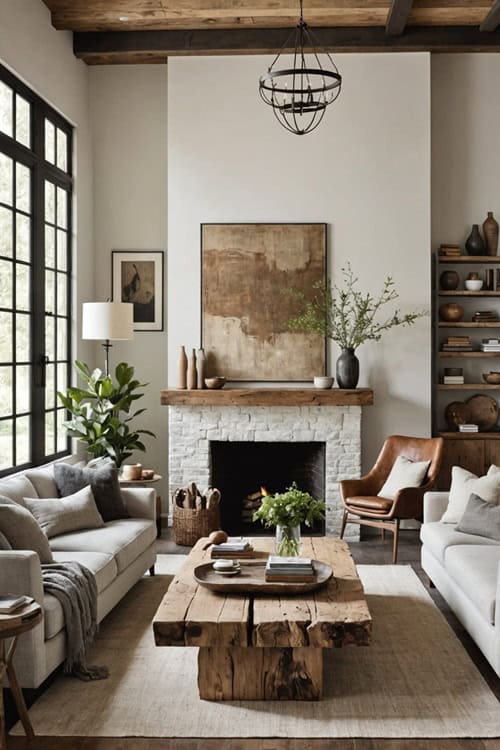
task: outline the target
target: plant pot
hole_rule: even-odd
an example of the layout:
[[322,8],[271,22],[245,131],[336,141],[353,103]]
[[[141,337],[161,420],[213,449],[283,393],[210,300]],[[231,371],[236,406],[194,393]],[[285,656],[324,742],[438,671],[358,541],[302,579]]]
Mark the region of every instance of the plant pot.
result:
[[276,555],[283,557],[289,557],[300,556],[301,552],[301,536],[300,525],[294,526],[278,526],[276,528]]
[[352,389],[356,388],[359,378],[359,361],[353,348],[345,348],[337,360],[336,367],[336,377],[339,389]]

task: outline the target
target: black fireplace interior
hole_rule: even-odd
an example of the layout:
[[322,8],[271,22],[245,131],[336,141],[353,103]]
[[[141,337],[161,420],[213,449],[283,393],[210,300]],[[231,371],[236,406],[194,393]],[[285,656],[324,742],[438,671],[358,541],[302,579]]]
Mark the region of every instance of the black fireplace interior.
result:
[[[252,514],[259,504],[262,493],[261,488],[271,494],[284,491],[295,481],[299,489],[309,493],[317,499],[325,500],[325,442],[251,442],[211,441],[210,446],[211,470],[211,486],[219,488],[221,492],[221,527],[232,535],[246,535],[273,534],[274,530],[263,527],[261,523],[252,521]],[[319,522],[311,529],[304,527],[303,532],[309,535],[325,535],[325,522]]]

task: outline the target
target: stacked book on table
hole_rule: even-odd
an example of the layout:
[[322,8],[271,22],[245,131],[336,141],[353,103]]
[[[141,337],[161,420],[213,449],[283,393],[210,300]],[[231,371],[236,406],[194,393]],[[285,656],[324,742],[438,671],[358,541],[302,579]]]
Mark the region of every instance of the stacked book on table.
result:
[[469,336],[448,336],[444,341],[442,345],[442,351],[447,352],[466,352],[473,351],[473,346],[471,340]]
[[478,433],[479,431],[478,425],[474,424],[466,423],[465,424],[461,424],[457,427],[459,427],[459,432],[464,433]]
[[461,255],[461,249],[459,245],[449,244],[441,244],[438,252],[439,256],[446,258],[450,258],[450,259],[458,257]]
[[486,310],[482,311],[475,311],[472,317],[472,322],[477,323],[498,322],[499,318],[498,317],[498,313],[494,310]]
[[233,538],[229,537],[227,542],[212,545],[211,552],[211,557],[214,558],[239,559],[254,558],[254,549],[248,540],[237,537]]
[[26,595],[8,594],[0,595],[0,614],[11,614],[17,612],[21,608],[33,602],[35,600],[31,597]]
[[486,352],[496,353],[500,352],[500,340],[497,338],[492,338],[488,339],[483,339],[480,346],[481,347],[481,351]]
[[273,582],[307,583],[315,580],[316,575],[311,558],[270,556],[267,561],[265,573],[266,582]]

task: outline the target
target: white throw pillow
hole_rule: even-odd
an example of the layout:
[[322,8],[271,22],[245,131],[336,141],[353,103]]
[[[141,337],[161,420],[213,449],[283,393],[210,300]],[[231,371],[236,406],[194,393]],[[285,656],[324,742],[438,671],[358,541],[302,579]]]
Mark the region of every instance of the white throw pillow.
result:
[[421,486],[426,476],[431,461],[425,461],[415,462],[403,456],[398,456],[383,486],[377,496],[393,500],[399,491],[408,487],[417,487]]
[[461,520],[467,506],[471,494],[475,494],[485,501],[496,505],[500,504],[500,468],[492,465],[485,476],[480,477],[459,466],[452,467],[452,478],[447,509],[441,520],[444,523],[458,524]]

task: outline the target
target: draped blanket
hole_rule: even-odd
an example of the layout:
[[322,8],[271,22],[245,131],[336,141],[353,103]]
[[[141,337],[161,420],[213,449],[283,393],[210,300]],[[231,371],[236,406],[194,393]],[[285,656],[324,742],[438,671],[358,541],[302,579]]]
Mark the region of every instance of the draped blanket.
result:
[[57,599],[61,604],[64,614],[67,642],[67,653],[64,667],[64,671],[86,681],[106,678],[109,673],[108,668],[87,665],[87,652],[97,633],[97,588],[94,574],[84,566],[77,562],[69,561],[64,563],[42,564],[42,572],[44,591]]

